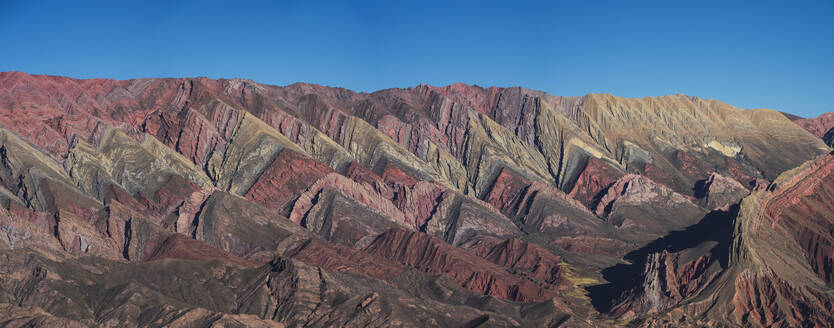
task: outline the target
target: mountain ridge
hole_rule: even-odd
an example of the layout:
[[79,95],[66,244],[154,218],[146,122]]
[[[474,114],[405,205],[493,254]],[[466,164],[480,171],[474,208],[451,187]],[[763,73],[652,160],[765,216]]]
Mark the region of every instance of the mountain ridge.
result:
[[[413,86],[397,87],[380,89],[369,91],[360,91],[338,86],[299,81],[283,85],[266,83],[261,83],[249,78],[237,77],[218,77],[214,78],[205,76],[181,77],[140,77],[123,79],[111,78],[78,78],[61,75],[43,74],[33,74],[21,71],[2,71],[0,75],[23,75],[37,77],[57,78],[74,80],[79,81],[112,81],[125,82],[141,80],[176,80],[180,79],[209,80],[219,80],[236,81],[254,83],[266,86],[285,88],[307,86],[315,88],[324,88],[333,89],[351,92],[357,94],[370,94],[393,90],[400,90],[417,89],[422,87],[426,87],[436,89],[454,89],[459,87],[464,87],[475,88],[485,90],[493,88],[498,89],[511,89],[518,88],[530,93],[537,94],[551,94],[545,91],[525,88],[521,85],[505,86],[482,86],[478,84],[472,84],[464,82],[455,82],[445,85],[433,85],[421,82]],[[591,92],[583,95],[575,96],[562,96],[565,97],[585,97],[593,95],[606,96],[612,96],[624,99],[649,99],[669,97],[675,96],[708,101],[717,101],[730,106],[734,106],[718,99],[708,98],[704,98],[697,96],[691,96],[684,93],[678,93],[655,96],[631,97],[618,96],[612,93],[602,92],[597,93]],[[806,118],[786,112],[782,112],[790,121],[802,120],[806,120]],[[743,110],[779,110],[771,108],[744,108],[736,107]],[[819,115],[825,115],[825,113]]]
[[[757,308],[755,300],[741,294],[739,301],[716,303],[722,311],[743,303],[778,320],[718,314],[687,306],[692,299],[712,292],[707,286],[719,275],[734,275],[732,238],[763,238],[745,229],[733,231],[728,223],[746,220],[754,199],[776,191],[793,206],[789,212],[768,214],[792,225],[778,226],[773,239],[800,245],[777,256],[796,256],[825,277],[827,258],[812,252],[831,243],[822,231],[831,222],[825,199],[810,198],[800,190],[829,190],[831,170],[817,169],[830,159],[831,147],[775,110],[742,110],[721,102],[680,95],[627,99],[603,94],[566,98],[520,88],[484,88],[460,84],[386,89],[367,94],[309,84],[270,86],[243,79],[186,79],[85,80],[0,72],[0,228],[9,232],[0,238],[0,255],[11,259],[0,288],[0,303],[17,304],[0,311],[18,317],[28,305],[82,325],[167,325],[182,317],[184,326],[224,319],[296,326],[383,326],[394,321],[402,325],[575,326],[619,325],[617,320],[634,319],[649,326],[682,319],[667,311],[698,313],[694,323],[753,325],[799,322],[786,309]],[[783,302],[815,309],[808,314],[817,325],[826,319],[826,284],[790,297],[785,293],[800,284],[781,270],[763,279],[785,285]],[[201,293],[178,294],[158,287],[163,283],[131,275],[113,277],[99,273],[108,268],[172,274],[186,290],[215,278],[211,288],[222,296],[209,305]],[[802,181],[785,181],[786,172],[809,171],[823,181],[803,188]],[[97,306],[105,296],[89,286],[102,286],[111,295],[125,295],[107,306]],[[727,234],[691,234],[711,224],[727,228]],[[686,237],[667,250],[657,246],[679,234]],[[62,295],[62,303],[50,303],[38,290]],[[622,280],[621,272],[640,272],[641,281]],[[823,228],[803,231],[792,228],[804,223]],[[456,308],[455,316],[443,311],[444,307]]]

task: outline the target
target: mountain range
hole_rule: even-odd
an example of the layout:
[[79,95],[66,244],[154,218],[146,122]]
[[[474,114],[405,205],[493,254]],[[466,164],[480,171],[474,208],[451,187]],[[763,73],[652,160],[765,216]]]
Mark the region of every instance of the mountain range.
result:
[[5,72],[0,78],[0,327],[511,327],[830,327],[834,316],[834,112],[810,120],[767,109],[744,110],[719,101],[679,95],[633,99],[602,94],[566,98],[523,88],[480,87],[463,84],[388,89],[369,93],[302,83],[279,87],[242,79],[177,78],[118,80],[73,78]]

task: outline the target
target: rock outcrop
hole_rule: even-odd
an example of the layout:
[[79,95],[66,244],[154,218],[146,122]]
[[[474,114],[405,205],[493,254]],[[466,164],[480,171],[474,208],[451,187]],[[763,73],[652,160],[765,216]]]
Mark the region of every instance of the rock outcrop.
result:
[[[834,303],[831,293],[831,230],[834,218],[830,188],[834,187],[834,155],[824,155],[779,176],[768,189],[755,191],[741,202],[726,252],[727,261],[720,275],[713,279],[709,269],[699,274],[696,269],[687,279],[672,279],[680,282],[693,281],[711,281],[712,286],[727,286],[731,288],[705,288],[690,295],[674,294],[674,284],[648,285],[664,288],[645,288],[650,291],[682,296],[674,300],[678,306],[646,318],[648,325],[674,322],[687,317],[698,317],[699,324],[712,326],[730,323],[743,326],[825,327],[830,325]],[[658,311],[669,306],[654,306]],[[692,262],[697,267],[699,259]]]
[[607,189],[597,205],[595,213],[617,228],[626,239],[637,242],[642,241],[647,242],[661,237],[672,231],[682,229],[688,226],[696,224],[708,211],[694,203],[691,199],[645,177],[638,175],[628,175],[621,178]]
[[711,209],[716,209],[737,203],[750,193],[739,181],[714,173],[706,179],[698,182],[695,187],[695,197],[699,198],[706,208]]

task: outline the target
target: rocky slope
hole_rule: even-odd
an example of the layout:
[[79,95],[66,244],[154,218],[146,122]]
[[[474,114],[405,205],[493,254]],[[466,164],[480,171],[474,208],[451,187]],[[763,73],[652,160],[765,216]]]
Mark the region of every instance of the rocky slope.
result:
[[822,137],[827,131],[834,127],[834,112],[829,112],[814,118],[799,118],[794,120],[795,123],[807,130],[814,135],[818,137]]
[[[84,80],[12,72],[0,73],[0,257],[0,326],[261,326],[265,327],[382,326],[612,326],[631,321],[648,325],[819,325],[831,319],[832,250],[828,146],[777,111],[739,109],[724,103],[679,95],[634,100],[604,95],[560,97],[521,88],[484,88],[459,84],[442,87],[427,86],[362,93],[301,83],[282,87],[241,80],[184,79]],[[762,295],[778,295],[776,303],[767,303]],[[774,257],[787,262],[768,267]]]
[[815,118],[803,119],[797,119],[793,121],[814,135],[822,139],[826,144],[830,146],[834,145],[834,112],[827,112]]
[[834,155],[824,155],[793,170],[784,173],[766,190],[759,190],[746,197],[734,211],[738,214],[727,216],[731,233],[720,239],[712,249],[699,251],[697,247],[674,253],[663,251],[651,254],[646,262],[641,281],[633,285],[635,290],[619,307],[626,308],[631,316],[639,317],[647,313],[652,313],[639,319],[645,326],[713,326],[830,327],[834,302],[832,271],[834,214]]

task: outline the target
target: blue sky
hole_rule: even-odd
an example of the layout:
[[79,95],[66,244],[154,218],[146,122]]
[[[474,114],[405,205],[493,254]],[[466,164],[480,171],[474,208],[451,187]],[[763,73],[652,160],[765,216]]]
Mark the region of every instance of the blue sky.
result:
[[588,93],[610,93],[621,96],[640,97],[682,93],[695,96],[718,99],[743,108],[772,108],[811,117],[834,109],[834,1],[737,2],[731,1],[552,1],[535,2],[491,1],[464,2],[436,1],[323,2],[301,1],[239,1],[232,5],[212,1],[106,2],[70,1],[0,1],[0,71],[11,70],[85,78],[99,77],[114,78],[203,76],[251,78],[259,82],[282,85],[302,81],[366,91],[428,83],[442,85],[458,82],[488,86],[522,86],[559,95],[582,95]]

